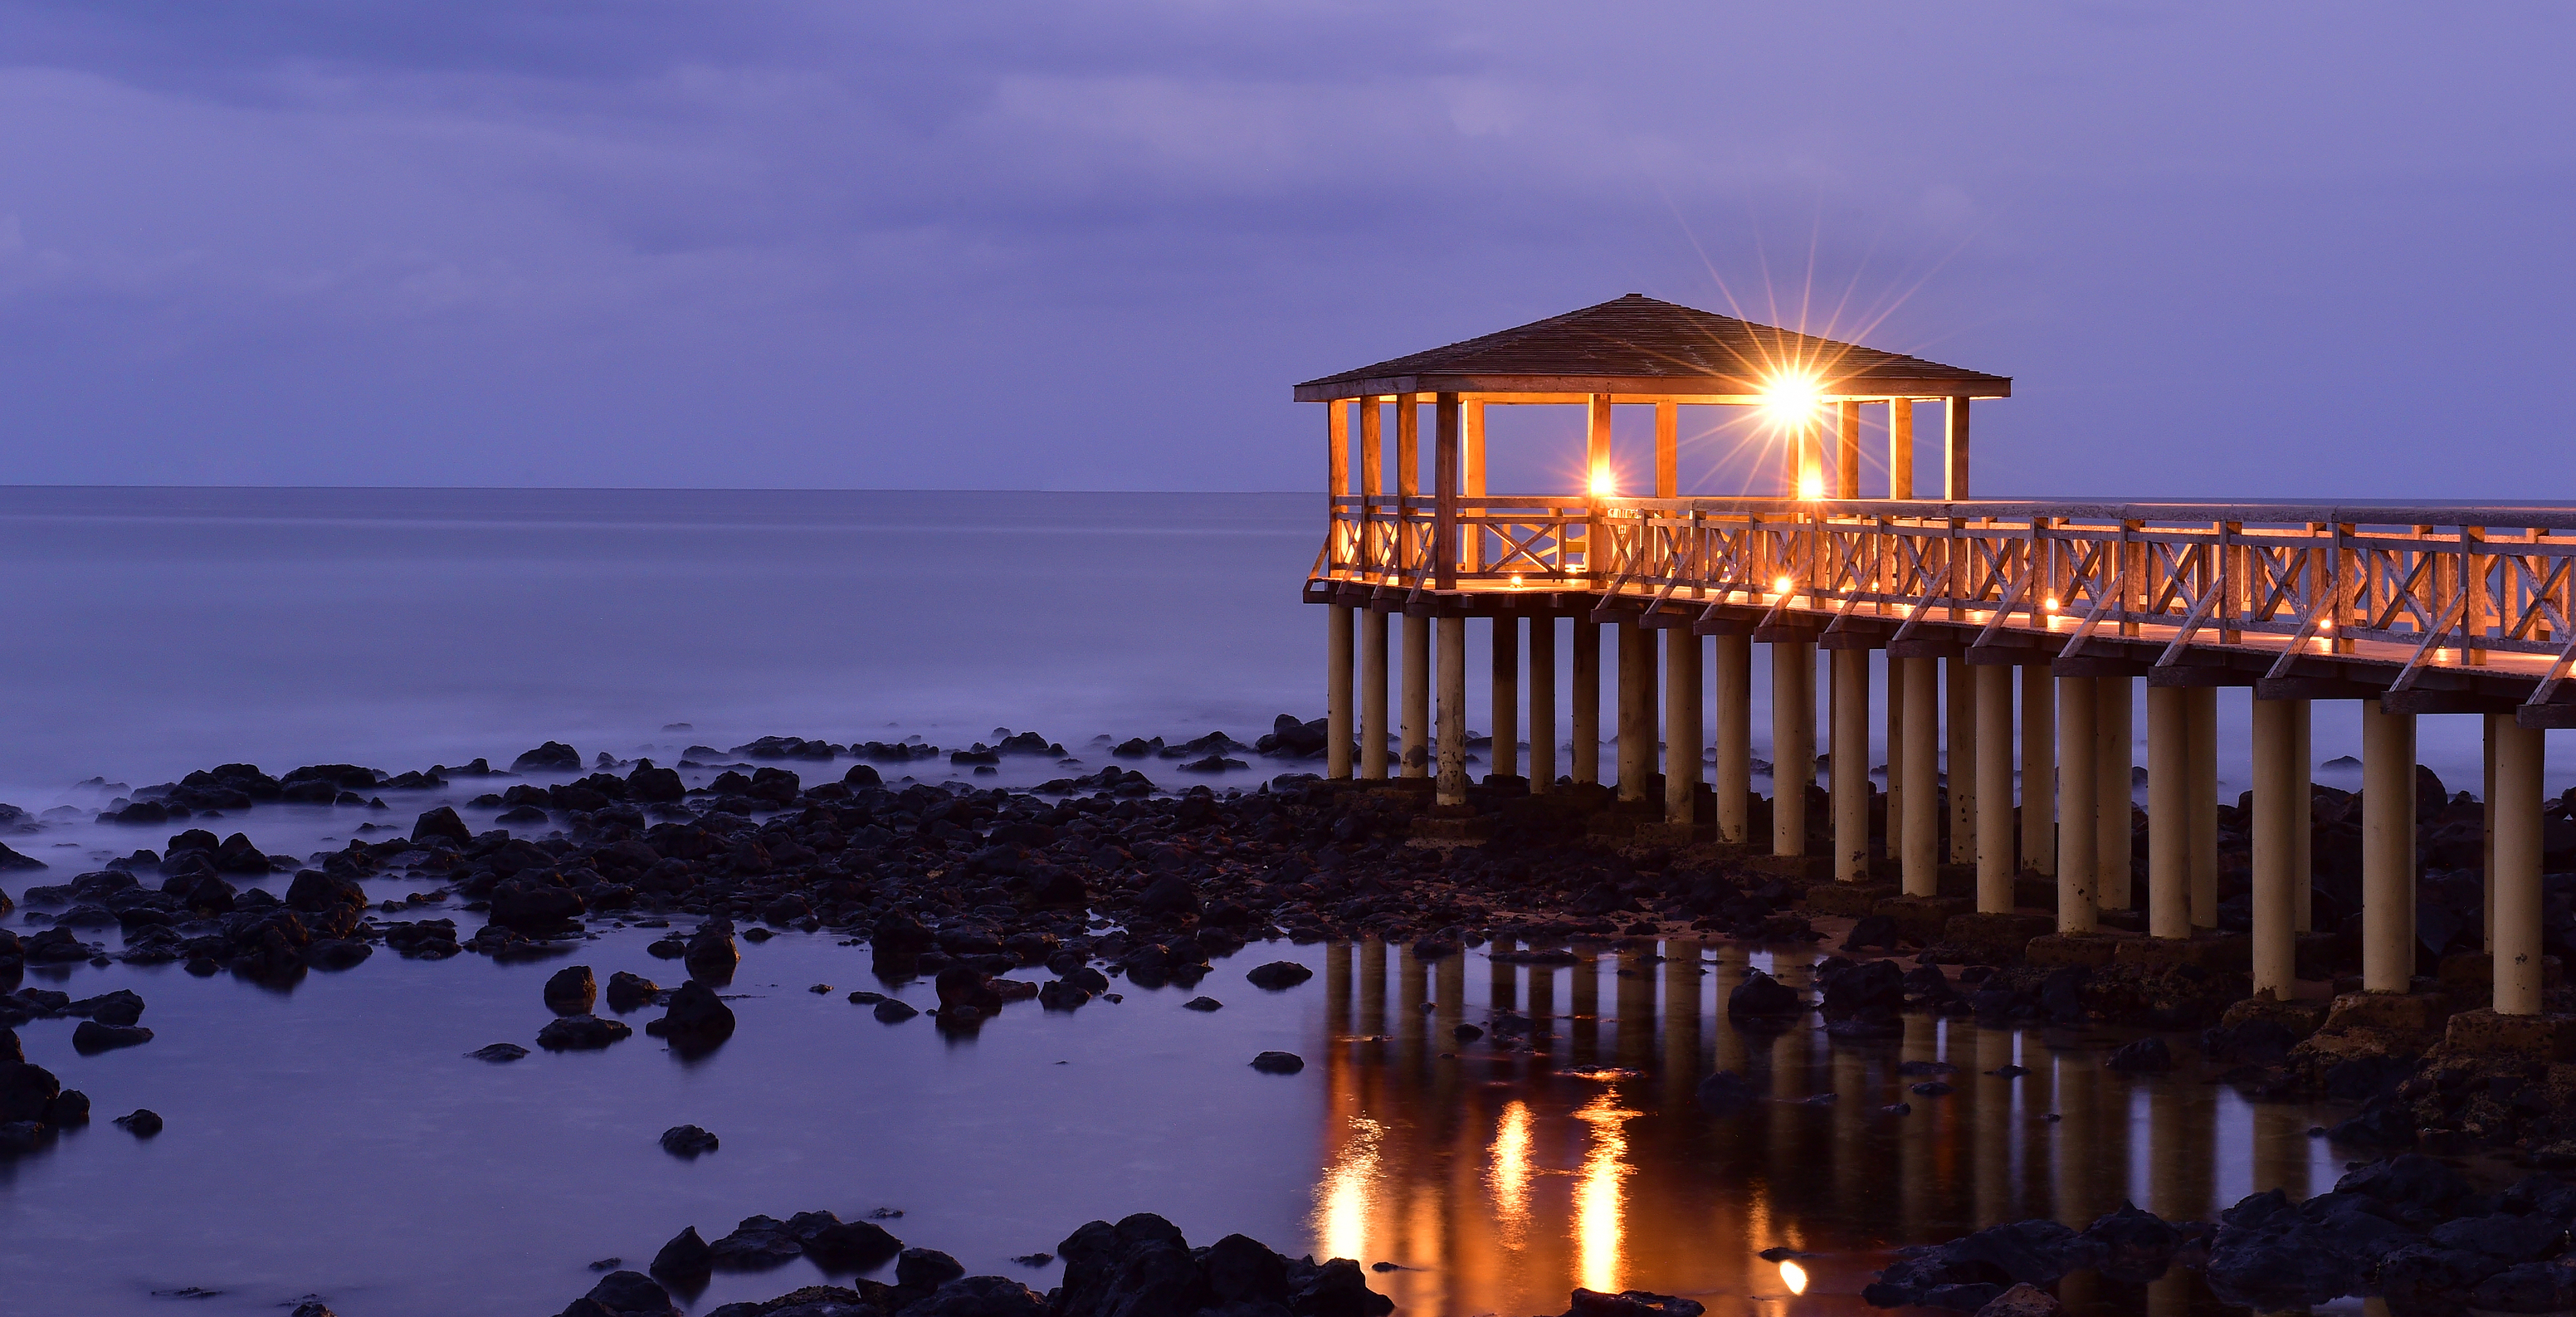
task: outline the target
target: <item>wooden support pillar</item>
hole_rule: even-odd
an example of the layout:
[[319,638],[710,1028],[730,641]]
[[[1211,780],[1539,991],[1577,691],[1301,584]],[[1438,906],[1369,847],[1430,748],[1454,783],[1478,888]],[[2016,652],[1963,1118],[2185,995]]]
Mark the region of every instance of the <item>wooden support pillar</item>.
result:
[[1869,808],[1872,794],[1869,773],[1869,719],[1870,651],[1865,649],[1833,649],[1829,653],[1831,713],[1831,798],[1833,837],[1833,875],[1837,880],[1859,882],[1869,876]]
[[1532,794],[1546,794],[1553,791],[1559,766],[1556,700],[1556,617],[1541,614],[1531,620],[1528,643],[1528,725],[1530,745],[1529,775]]
[[[1483,508],[1475,502],[1486,494],[1485,402],[1469,401],[1461,405],[1461,496],[1468,501],[1464,511],[1471,515],[1482,514]],[[1487,532],[1483,526],[1463,526],[1459,526],[1459,561],[1465,570],[1482,571],[1485,565]]]
[[1842,401],[1837,406],[1837,443],[1836,448],[1835,497],[1854,501],[1860,497],[1861,403],[1857,401]]
[[1751,642],[1748,636],[1738,634],[1714,636],[1714,750],[1713,793],[1718,840],[1739,845],[1749,842],[1749,827],[1751,738],[1750,733],[1750,682]]
[[1444,806],[1464,806],[1466,802],[1465,737],[1466,700],[1465,619],[1462,615],[1438,618],[1437,769],[1435,780],[1435,803]]
[[2385,712],[2378,699],[2363,699],[2361,706],[2364,775],[2362,813],[2363,990],[2397,993],[2410,992],[2415,962],[2415,715]]
[[1904,857],[1905,781],[1904,737],[1906,694],[1903,660],[1889,654],[1884,658],[1886,702],[1886,795],[1884,833],[1885,854],[1901,866]]
[[2292,833],[2292,854],[2294,930],[2302,934],[2312,931],[2313,873],[2313,799],[2312,704],[2302,699],[2292,713],[2292,748],[2297,824]]
[[2217,861],[2216,688],[2209,687],[2188,688],[2187,714],[2189,731],[2187,808],[2189,831],[2188,875],[2192,926],[2197,929],[2217,928]]
[[1383,576],[1385,568],[1394,561],[1382,547],[1375,523],[1379,514],[1377,503],[1385,491],[1386,466],[1382,446],[1383,407],[1379,399],[1372,396],[1358,401],[1360,492],[1364,500],[1359,543],[1354,557],[1363,564],[1373,565],[1377,570],[1363,574]]
[[1656,436],[1655,445],[1655,491],[1658,498],[1678,498],[1678,426],[1677,403],[1661,402],[1655,405]]
[[2497,781],[2496,777],[2497,715],[2482,715],[2482,769],[2480,798],[2483,810],[2481,871],[2483,884],[2482,898],[2483,950],[2492,957],[2495,952],[2496,868],[2495,853]]
[[1889,452],[1889,498],[1896,500],[1911,500],[1914,496],[1913,399],[1890,399]]
[[2058,928],[2061,933],[2095,932],[2099,899],[2098,829],[2095,819],[2100,795],[2095,782],[2099,759],[2095,747],[2098,680],[2088,677],[2055,677],[2058,700]]
[[1977,847],[1977,909],[1982,913],[2008,913],[2015,908],[2014,890],[2016,831],[2012,800],[2014,714],[2011,666],[1973,666],[1975,715],[1977,719],[1976,792],[1979,801]]
[[1647,632],[1628,617],[1614,623],[1617,670],[1617,798],[1623,802],[1646,801],[1656,762],[1654,675],[1655,660]]
[[2057,850],[2056,705],[2054,684],[2044,663],[2019,668],[2021,719],[2020,808],[2021,868],[2051,878],[2058,870]]
[[1600,783],[1601,708],[1600,625],[1590,621],[1582,611],[1572,621],[1570,671],[1570,740],[1571,779],[1580,786]]
[[1701,639],[1688,626],[1664,629],[1665,779],[1665,822],[1686,829],[1695,824],[1697,792],[1701,782],[1700,747],[1703,743],[1701,697],[1703,672]]
[[1962,657],[1940,659],[1945,699],[1945,775],[1948,804],[1949,840],[1946,862],[1961,865],[1974,863],[1977,809],[1976,782],[1976,690],[1971,670]]
[[2252,703],[2252,876],[2253,894],[2252,971],[2254,995],[2289,999],[2295,983],[2295,886],[2293,832],[2306,824],[2295,757],[2294,707],[2306,701],[2257,699]]
[[1334,604],[1328,607],[1327,665],[1328,715],[1327,778],[1346,779],[1352,777],[1353,707],[1353,666],[1356,648],[1354,632],[1355,608]]
[[1461,459],[1460,448],[1460,401],[1456,392],[1437,393],[1435,406],[1434,519],[1432,530],[1432,582],[1435,590],[1456,590],[1459,561],[1459,527]]
[[1366,780],[1383,780],[1389,776],[1388,642],[1386,613],[1363,609],[1358,619],[1360,625],[1359,778]]
[[2494,1010],[2501,1015],[2531,1015],[2542,1011],[2543,963],[2542,813],[2545,732],[2521,726],[2510,716],[2490,719],[2495,745],[2493,900],[2494,920]]
[[1903,893],[1910,896],[1938,895],[1939,835],[1938,740],[1937,715],[1939,711],[1938,660],[1930,657],[1908,657],[1892,660],[1902,671],[1904,721],[1903,769],[1905,788],[1900,870]]
[[1519,777],[1520,643],[1520,620],[1516,616],[1505,614],[1490,619],[1490,675],[1492,742],[1489,773],[1497,779]]
[[1814,647],[1811,641],[1772,641],[1773,783],[1773,854],[1798,857],[1806,854],[1806,795],[1814,780],[1815,743]]
[[2146,696],[2148,730],[2149,930],[2154,937],[2179,939],[2189,937],[2189,744],[2188,689],[2149,685]]
[[1407,616],[1403,619],[1401,698],[1399,721],[1399,775],[1406,778],[1428,778],[1431,770],[1429,738],[1431,728],[1430,651],[1432,619]]
[[[1615,489],[1615,474],[1612,455],[1610,394],[1588,394],[1587,434],[1586,495],[1594,499]],[[1607,524],[1597,501],[1592,504],[1585,534],[1584,564],[1586,572],[1597,585],[1607,581],[1610,561]]]
[[2123,676],[2097,678],[2094,745],[2095,749],[2097,902],[2102,909],[2129,909],[2133,907],[2132,678]]
[[1970,400],[1963,396],[1947,399],[1944,438],[1944,497],[1951,502],[1969,499]]

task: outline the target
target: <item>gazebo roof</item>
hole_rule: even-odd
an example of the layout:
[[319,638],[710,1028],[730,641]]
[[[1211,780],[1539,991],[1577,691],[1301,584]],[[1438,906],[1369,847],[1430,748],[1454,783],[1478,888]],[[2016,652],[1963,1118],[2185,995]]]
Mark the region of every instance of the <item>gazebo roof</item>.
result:
[[1392,394],[1447,392],[1516,395],[1641,395],[1663,397],[1747,398],[1762,395],[1785,367],[1812,375],[1824,397],[2008,397],[2010,379],[1720,315],[1631,293],[1617,299],[1502,331],[1302,383],[1294,388],[1297,401],[1324,401]]

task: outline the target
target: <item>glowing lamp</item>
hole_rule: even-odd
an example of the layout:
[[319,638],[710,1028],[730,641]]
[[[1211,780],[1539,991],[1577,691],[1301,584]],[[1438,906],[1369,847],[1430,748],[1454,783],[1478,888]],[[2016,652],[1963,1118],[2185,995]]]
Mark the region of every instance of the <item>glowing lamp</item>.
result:
[[1808,1274],[1795,1260],[1783,1259],[1778,1265],[1782,1282],[1792,1295],[1803,1295],[1808,1283]]
[[1791,577],[1785,575],[1775,578],[1775,593],[1785,594],[1790,592],[1793,582]]
[[1774,377],[1764,389],[1761,404],[1775,423],[1785,426],[1800,426],[1813,417],[1821,402],[1821,389],[1814,376],[1801,372],[1785,372]]
[[1522,574],[1514,574],[1511,578],[1511,583],[1515,588],[1524,585],[1524,580]]
[[1614,496],[1616,492],[1614,476],[1607,467],[1600,467],[1592,472],[1589,483],[1589,491],[1593,496],[1600,497]]
[[2321,632],[2330,633],[2335,629],[2335,624],[2330,620],[2320,622],[2319,628]]
[[2060,610],[2059,600],[2054,596],[2047,596],[2044,602],[2044,611],[2054,613]]
[[1799,497],[1803,500],[1818,500],[1824,497],[1824,483],[1820,473],[1811,472],[1802,476],[1799,487]]

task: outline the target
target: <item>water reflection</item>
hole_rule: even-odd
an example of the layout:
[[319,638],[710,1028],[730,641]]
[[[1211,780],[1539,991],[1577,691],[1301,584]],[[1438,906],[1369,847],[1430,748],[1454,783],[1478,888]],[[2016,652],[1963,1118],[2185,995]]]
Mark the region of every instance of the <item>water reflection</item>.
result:
[[[2021,1031],[1909,1016],[1900,1037],[1847,1045],[1811,1029],[1738,1029],[1720,1004],[1758,961],[1737,947],[1677,940],[1648,945],[1500,948],[1551,953],[1551,963],[1517,963],[1481,953],[1424,963],[1406,948],[1367,943],[1326,952],[1326,1032],[1317,1045],[1328,1094],[1313,1244],[1321,1252],[1400,1266],[1371,1278],[1414,1314],[1561,1311],[1569,1288],[1678,1291],[1725,1313],[1865,1311],[1855,1294],[1890,1248],[2035,1214],[2079,1225],[2130,1200],[2170,1218],[2199,1217],[2262,1187],[2308,1194],[2330,1152],[2306,1133],[2319,1114],[2300,1107],[2253,1106],[2188,1074],[2127,1077],[2102,1066],[2119,1035],[2062,1030]],[[2078,1305],[2159,1312],[2198,1303],[2185,1276],[2150,1287],[2077,1286]],[[1693,1092],[1713,1069],[1734,1069],[1770,1100],[1721,1119],[1699,1113]],[[1457,1039],[1458,1024],[1489,1028],[1506,1011],[1529,1018],[1527,1038]],[[1770,971],[1786,983],[1812,988],[1812,962],[1783,955]],[[1756,1256],[1775,1245],[1802,1251],[1793,1269]]]

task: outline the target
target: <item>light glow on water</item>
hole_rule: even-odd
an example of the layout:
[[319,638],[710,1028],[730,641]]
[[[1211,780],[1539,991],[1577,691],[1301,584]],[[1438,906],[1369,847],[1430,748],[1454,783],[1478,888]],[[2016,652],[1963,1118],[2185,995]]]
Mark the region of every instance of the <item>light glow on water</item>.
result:
[[1370,1255],[1370,1219],[1374,1208],[1379,1178],[1379,1147],[1384,1127],[1363,1115],[1349,1118],[1343,1146],[1332,1164],[1326,1169],[1316,1190],[1317,1205],[1315,1230],[1325,1257],[1363,1258]]
[[1609,1294],[1622,1290],[1624,1179],[1633,1172],[1624,1160],[1628,1147],[1623,1125],[1640,1113],[1620,1107],[1615,1095],[1604,1091],[1574,1114],[1591,1126],[1591,1148],[1582,1167],[1575,1196],[1579,1285]]
[[1506,1106],[1490,1151],[1491,1165],[1487,1176],[1493,1200],[1498,1239],[1507,1250],[1518,1251],[1525,1246],[1530,1218],[1529,1190],[1532,1175],[1531,1150],[1531,1112],[1526,1102],[1515,1100]]

